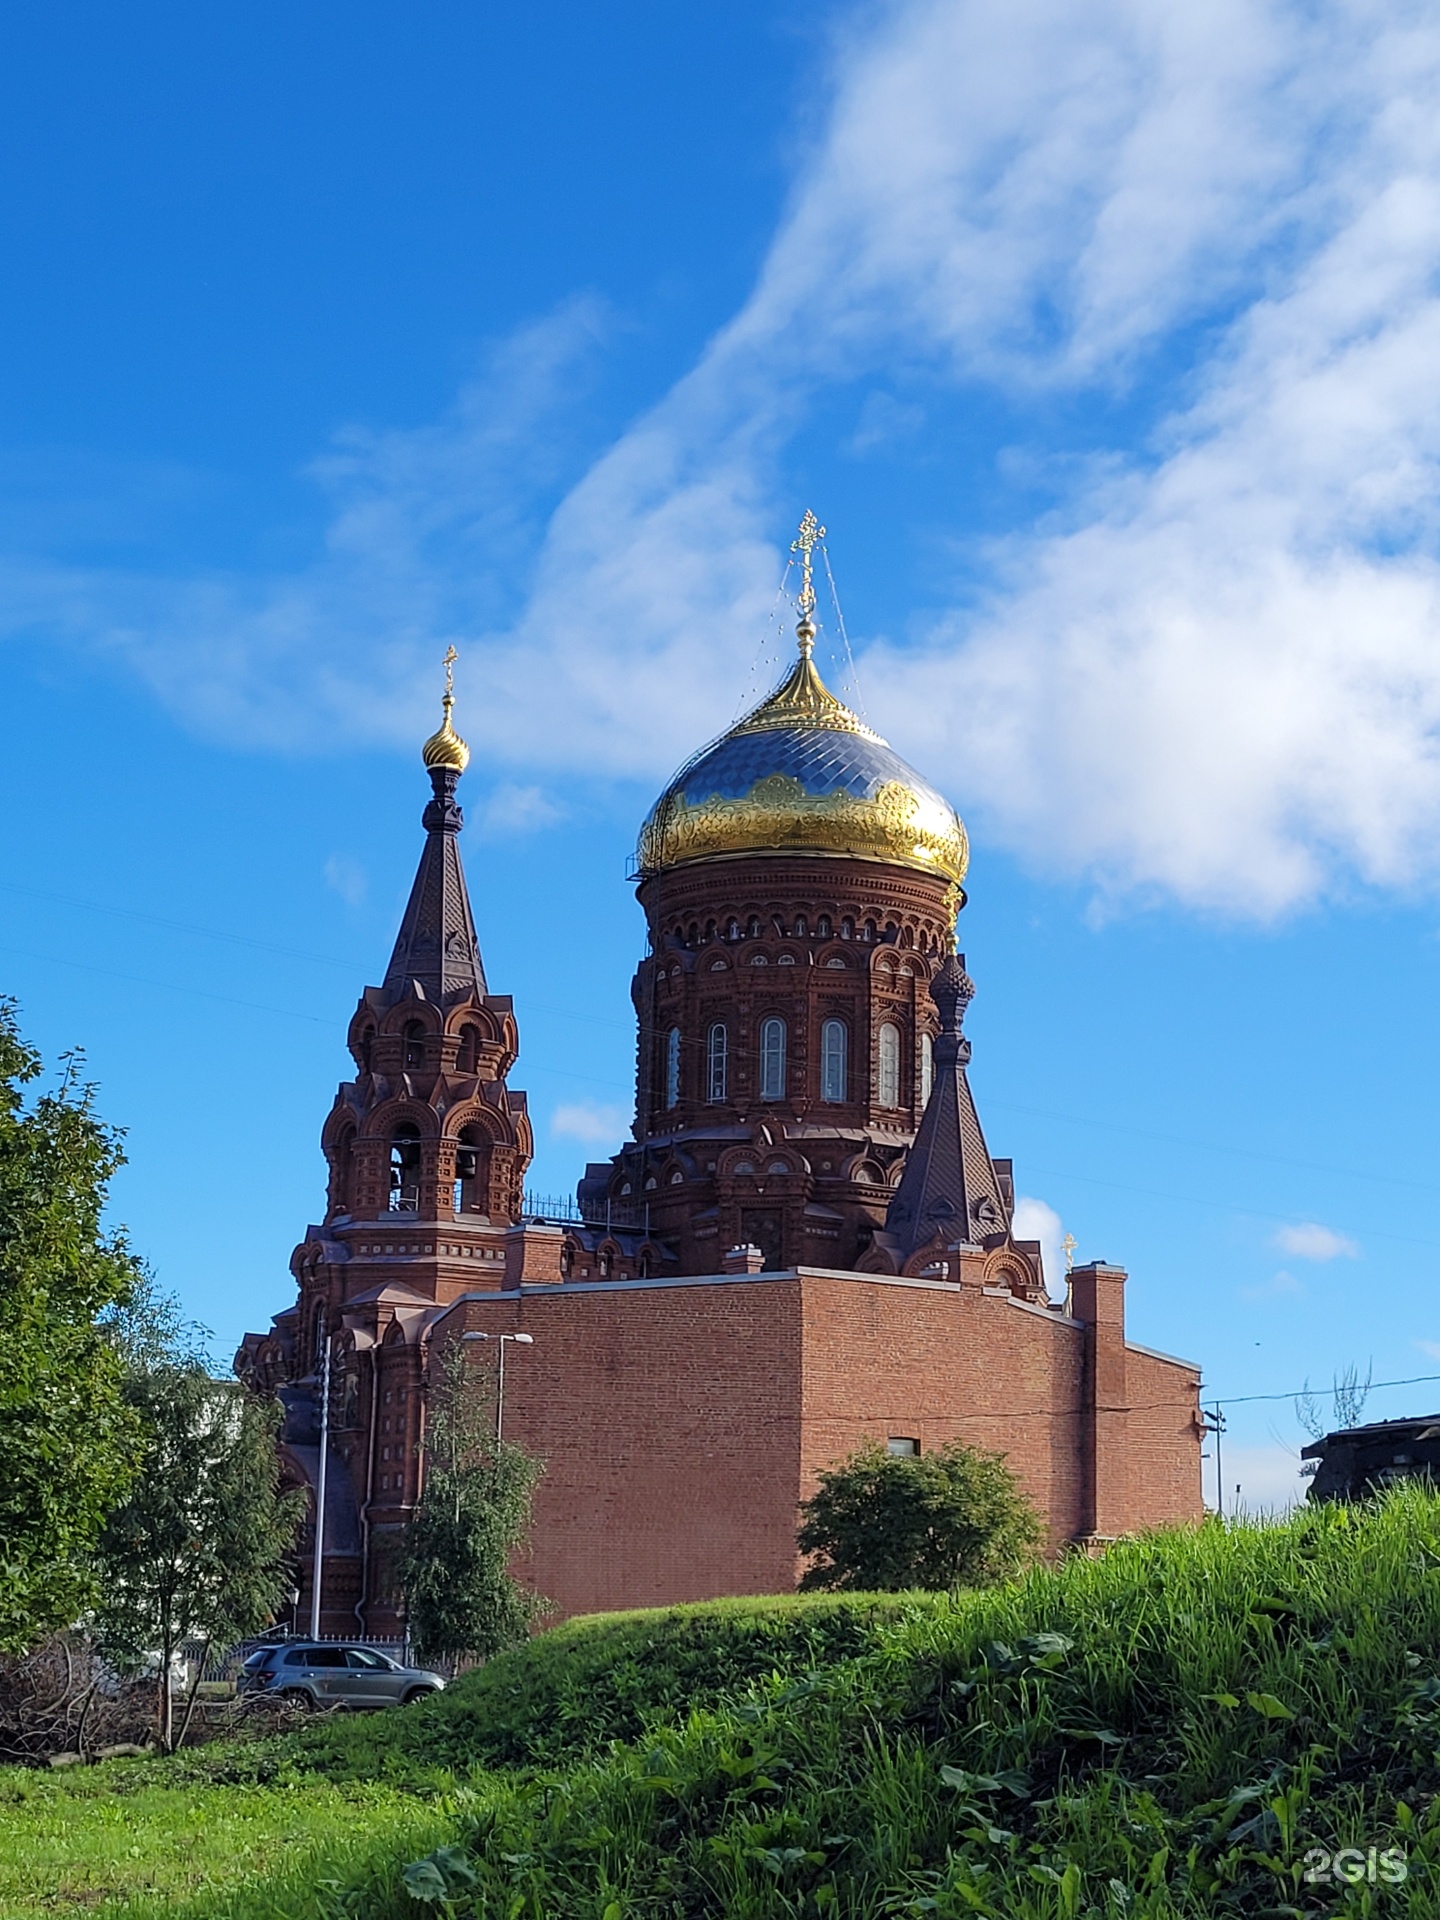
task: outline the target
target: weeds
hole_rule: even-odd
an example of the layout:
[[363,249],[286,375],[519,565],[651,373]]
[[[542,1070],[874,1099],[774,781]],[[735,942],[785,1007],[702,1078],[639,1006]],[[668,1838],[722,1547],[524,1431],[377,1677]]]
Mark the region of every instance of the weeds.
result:
[[[983,1593],[866,1604],[751,1602],[569,1625],[460,1683],[428,1707],[320,1729],[183,1765],[248,1765],[258,1796],[303,1795],[369,1771],[388,1809],[360,1842],[320,1843],[302,1885],[288,1866],[164,1909],[197,1920],[339,1920],[455,1915],[457,1920],[877,1920],[1227,1920],[1227,1916],[1433,1916],[1440,1908],[1440,1495],[1405,1487],[1370,1508],[1309,1510],[1277,1525],[1214,1525],[1138,1540]],[[69,1793],[69,1780],[46,1784],[35,1804]],[[194,1785],[197,1804],[239,1788]]]

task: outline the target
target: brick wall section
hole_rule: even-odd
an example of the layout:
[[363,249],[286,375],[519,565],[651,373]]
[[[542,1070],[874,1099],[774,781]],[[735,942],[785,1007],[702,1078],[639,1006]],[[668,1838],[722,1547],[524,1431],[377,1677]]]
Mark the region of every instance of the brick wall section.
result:
[[1126,1355],[1128,1392],[1130,1407],[1127,1436],[1131,1495],[1125,1530],[1200,1519],[1203,1512],[1201,1485],[1201,1436],[1199,1422],[1199,1372],[1192,1367],[1131,1345]]
[[1007,1291],[855,1276],[807,1275],[806,1280],[805,1420],[802,1447],[802,1498],[814,1490],[816,1472],[842,1459],[866,1438],[915,1437],[926,1452],[955,1439],[1003,1452],[1047,1522],[1054,1546],[1083,1531],[1083,1489],[1079,1444],[1084,1339],[1080,1329],[1060,1316],[1019,1305]]
[[[1089,1335],[1079,1323],[980,1287],[801,1269],[789,1274],[559,1288],[467,1297],[434,1331],[439,1341],[459,1326],[531,1332],[536,1344],[507,1352],[505,1431],[548,1462],[536,1498],[532,1549],[522,1570],[561,1614],[789,1590],[799,1571],[794,1546],[798,1502],[814,1489],[816,1474],[868,1438],[915,1437],[926,1451],[955,1438],[1004,1451],[1048,1523],[1052,1546],[1093,1533],[1085,1396]],[[1117,1531],[1200,1516],[1198,1439],[1193,1422],[1197,1377],[1191,1368],[1131,1348],[1123,1357],[1137,1411],[1130,1416],[1126,1511],[1118,1514],[1102,1487],[1102,1511]]]
[[524,1327],[536,1344],[507,1352],[505,1432],[548,1463],[536,1494],[532,1546],[525,1572],[564,1614],[787,1590],[793,1583],[801,1363],[799,1290],[794,1280],[757,1278],[692,1286],[623,1284],[468,1301],[449,1316],[436,1337],[458,1318],[488,1331]]

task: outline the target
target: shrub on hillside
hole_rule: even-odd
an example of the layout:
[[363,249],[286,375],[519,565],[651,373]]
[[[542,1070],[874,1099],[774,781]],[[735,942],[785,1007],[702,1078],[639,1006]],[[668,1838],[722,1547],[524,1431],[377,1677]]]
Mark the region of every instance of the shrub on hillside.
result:
[[1041,1522],[1003,1455],[955,1443],[923,1455],[895,1457],[876,1441],[862,1447],[839,1467],[820,1474],[818,1492],[803,1504],[798,1544],[802,1553],[816,1556],[800,1580],[801,1591],[869,1591],[940,1590],[989,1585],[1013,1576],[1035,1555],[1042,1538]]

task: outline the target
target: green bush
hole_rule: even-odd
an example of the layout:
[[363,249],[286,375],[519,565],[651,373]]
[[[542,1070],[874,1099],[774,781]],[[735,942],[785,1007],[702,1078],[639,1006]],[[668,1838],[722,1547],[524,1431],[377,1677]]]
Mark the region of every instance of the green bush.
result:
[[994,1584],[1014,1576],[1039,1553],[1043,1527],[1017,1476],[1005,1465],[1004,1455],[955,1442],[919,1456],[895,1456],[878,1442],[868,1442],[837,1467],[820,1474],[817,1492],[803,1505],[798,1544],[801,1553],[816,1556],[799,1583],[804,1591],[937,1591]]

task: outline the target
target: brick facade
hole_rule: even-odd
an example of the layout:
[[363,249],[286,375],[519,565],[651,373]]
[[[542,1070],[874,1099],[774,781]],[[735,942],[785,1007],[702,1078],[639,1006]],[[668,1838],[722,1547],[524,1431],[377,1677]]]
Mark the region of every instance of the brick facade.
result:
[[[331,1374],[322,1626],[329,1632],[393,1633],[401,1624],[390,1554],[420,1495],[425,1398],[437,1355],[464,1331],[531,1333],[507,1366],[505,1430],[544,1458],[526,1570],[563,1614],[793,1588],[797,1507],[825,1469],[867,1439],[912,1441],[925,1451],[955,1438],[1003,1450],[1033,1496],[1055,1549],[1201,1514],[1198,1370],[1126,1342],[1123,1271],[1097,1263],[1072,1274],[1068,1311],[1048,1300],[1036,1245],[1014,1239],[1011,1164],[990,1156],[968,1087],[963,1016],[974,989],[952,944],[959,881],[908,863],[903,789],[854,854],[760,846],[642,873],[650,945],[636,973],[637,1097],[634,1140],[582,1178],[573,1218],[541,1218],[526,1209],[523,1184],[532,1144],[525,1097],[507,1084],[520,1042],[511,999],[488,990],[460,863],[455,787],[467,753],[450,726],[425,747],[433,787],[420,866],[383,986],[364,990],[348,1033],[356,1076],[342,1084],[321,1136],[330,1171],[327,1211],[292,1255],[297,1301],[241,1346],[237,1370],[285,1400],[284,1462],[297,1484],[315,1484],[320,1446],[319,1360],[328,1340]],[[792,829],[794,779],[761,783]],[[963,830],[953,817],[934,844],[963,850]],[[466,1365],[490,1366],[495,1345],[475,1342]],[[300,1622],[308,1617],[309,1546],[304,1546]],[[899,832],[894,859],[872,851]]]

